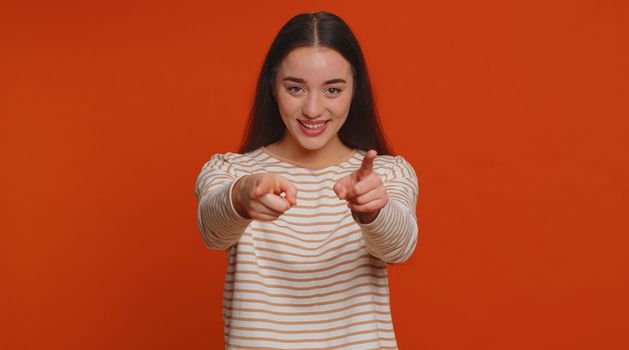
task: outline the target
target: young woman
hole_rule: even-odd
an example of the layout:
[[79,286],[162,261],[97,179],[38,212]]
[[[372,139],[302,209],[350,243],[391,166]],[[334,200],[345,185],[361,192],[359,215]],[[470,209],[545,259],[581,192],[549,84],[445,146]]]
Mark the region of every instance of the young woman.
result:
[[272,43],[261,70],[249,124],[239,153],[214,154],[203,166],[197,180],[195,193],[198,200],[198,225],[205,244],[211,249],[227,249],[228,267],[224,285],[223,310],[225,348],[232,349],[397,349],[389,304],[387,263],[402,263],[411,256],[419,239],[415,211],[418,194],[417,178],[413,168],[403,157],[391,155],[378,121],[364,59],[357,40],[343,20],[330,12],[298,14],[283,26]]

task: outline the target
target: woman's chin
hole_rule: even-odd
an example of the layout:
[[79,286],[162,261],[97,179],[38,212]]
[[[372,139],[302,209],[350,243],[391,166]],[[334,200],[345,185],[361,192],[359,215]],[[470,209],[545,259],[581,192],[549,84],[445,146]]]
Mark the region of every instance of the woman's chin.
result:
[[322,138],[311,138],[307,139],[302,139],[298,140],[299,146],[304,149],[310,151],[317,151],[321,149],[326,145],[328,140],[326,140]]
[[304,149],[310,151],[316,151],[321,149],[322,147],[323,149],[324,144],[323,142],[319,142],[307,141],[305,142],[300,142],[299,144],[303,150]]

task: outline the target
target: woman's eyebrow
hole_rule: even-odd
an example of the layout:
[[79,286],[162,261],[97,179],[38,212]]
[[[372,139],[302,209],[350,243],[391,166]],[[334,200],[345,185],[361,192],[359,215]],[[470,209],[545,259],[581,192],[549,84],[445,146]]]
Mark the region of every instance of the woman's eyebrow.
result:
[[[281,80],[283,81],[287,81],[285,80],[291,81],[297,83],[308,83],[305,79],[289,76],[286,77]],[[347,81],[343,79],[339,78],[335,78],[335,79],[328,80],[324,82],[324,85],[332,84],[337,83],[347,83]]]
[[325,85],[329,84],[340,83],[347,83],[346,80],[339,78],[335,78],[337,79],[332,79],[325,82]]

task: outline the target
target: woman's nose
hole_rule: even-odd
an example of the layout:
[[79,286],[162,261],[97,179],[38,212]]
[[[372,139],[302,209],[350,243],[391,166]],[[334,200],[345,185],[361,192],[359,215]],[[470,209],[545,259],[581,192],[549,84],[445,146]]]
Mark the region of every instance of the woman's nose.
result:
[[323,103],[320,99],[320,95],[311,93],[307,95],[306,99],[302,108],[302,113],[306,116],[310,118],[316,118],[317,116],[321,115],[324,109]]

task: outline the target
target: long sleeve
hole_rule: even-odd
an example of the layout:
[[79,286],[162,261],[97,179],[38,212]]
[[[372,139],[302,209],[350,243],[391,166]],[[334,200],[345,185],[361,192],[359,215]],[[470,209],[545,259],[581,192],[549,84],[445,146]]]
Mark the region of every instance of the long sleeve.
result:
[[[213,176],[202,175],[198,186],[200,194],[207,185],[208,204],[214,194],[218,208],[229,209],[226,186],[232,183],[235,177],[245,174],[271,173],[283,177],[297,188],[299,204],[290,208],[275,220],[252,220],[237,243],[230,246],[222,304],[225,349],[270,349],[394,349],[398,348],[390,308],[389,277],[383,259],[399,263],[409,257],[416,243],[417,231],[414,216],[417,188],[415,176],[401,158],[385,155],[375,157],[374,168],[389,192],[389,206],[379,213],[374,222],[364,226],[365,233],[351,217],[350,211],[333,191],[334,183],[358,169],[367,151],[358,149],[344,160],[325,168],[312,169],[288,161],[263,148],[241,154],[226,154],[226,163],[217,157],[217,163],[210,166]],[[210,242],[215,239],[214,226],[202,221],[212,231],[207,233]],[[208,181],[215,181],[216,185],[209,185]]]
[[409,259],[414,251],[418,241],[418,225],[415,211],[418,197],[418,184],[417,177],[411,165],[401,156],[396,156],[390,174],[384,182],[389,199],[387,203],[380,211],[375,220],[367,224],[357,222],[362,229],[366,247],[371,254],[388,263],[401,263]]
[[223,154],[215,154],[203,166],[201,171],[196,180],[195,195],[198,202],[197,219],[202,239],[208,248],[218,250],[227,248],[238,241],[251,220],[244,218],[237,213],[231,200],[231,195],[234,185],[239,178],[248,174],[237,172],[227,156]]

